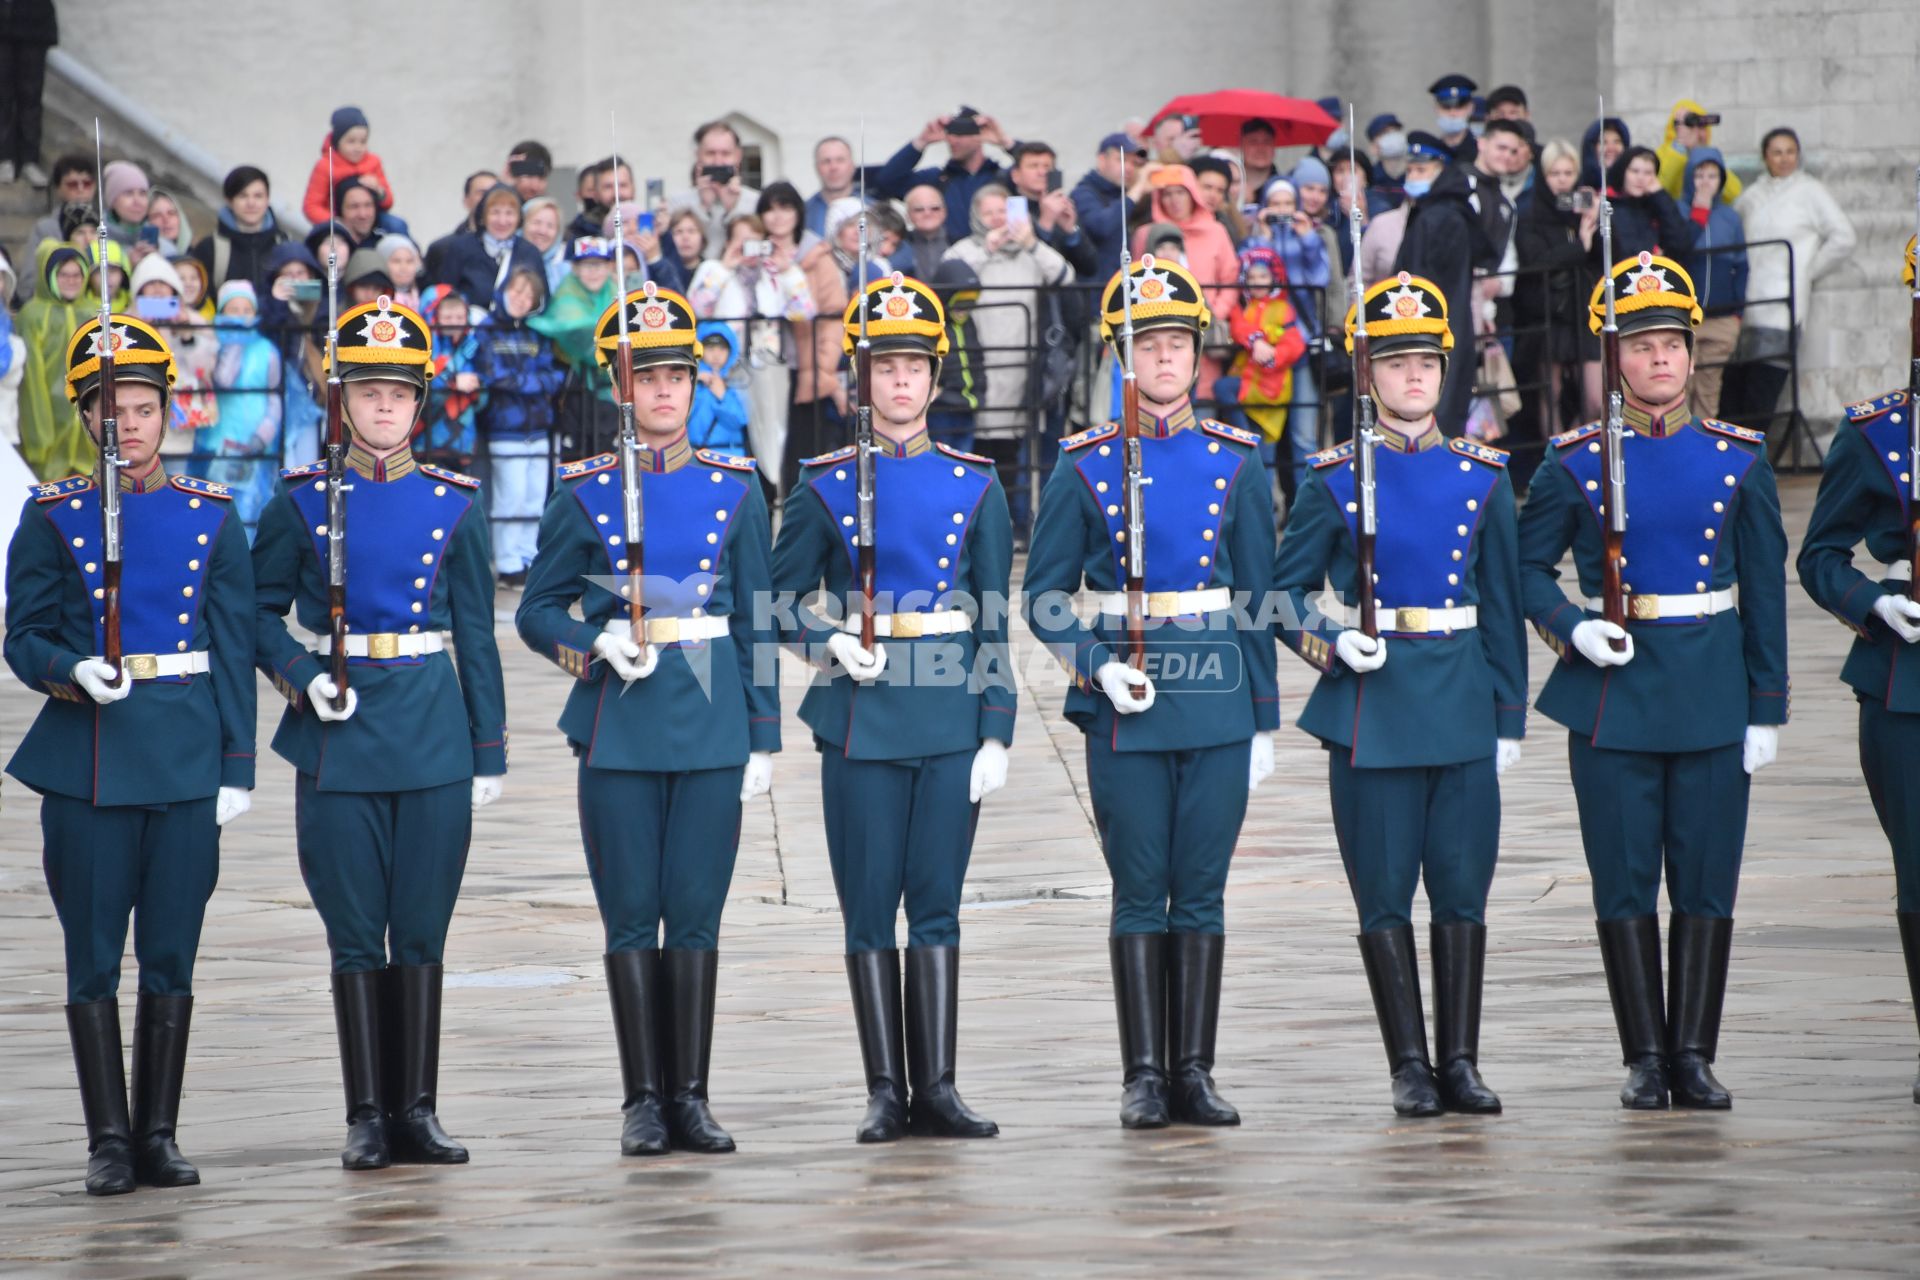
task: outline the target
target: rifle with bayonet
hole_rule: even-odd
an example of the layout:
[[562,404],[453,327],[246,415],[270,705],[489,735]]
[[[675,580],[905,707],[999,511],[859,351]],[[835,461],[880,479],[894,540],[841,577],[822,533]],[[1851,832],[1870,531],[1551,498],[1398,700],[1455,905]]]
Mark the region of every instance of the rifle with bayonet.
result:
[[861,199],[857,285],[858,336],[855,351],[855,408],[857,564],[861,647],[871,653],[875,643],[874,602],[877,570],[876,551],[875,479],[877,450],[872,417],[871,376],[871,351],[868,330],[867,274],[869,249],[863,124],[861,134]]
[[[618,451],[622,491],[623,529],[628,575],[624,590],[633,643],[644,648],[647,642],[643,611],[644,519],[633,393],[632,348],[629,327],[626,281],[623,212],[616,185],[613,213],[615,274],[618,303],[618,339],[613,374],[619,417]],[[612,156],[613,170],[617,176],[620,164],[617,148],[617,123],[610,124],[616,134]]]
[[[1605,419],[1601,442],[1602,466],[1605,478],[1602,512],[1603,547],[1601,594],[1603,619],[1625,631],[1628,613],[1623,581],[1624,541],[1627,520],[1624,451],[1624,400],[1613,275],[1612,205],[1602,162],[1599,218],[1602,246],[1602,279],[1604,315],[1602,331],[1602,380],[1605,397]],[[1602,126],[1596,139],[1596,160],[1605,134],[1604,98],[1599,103]],[[1609,638],[1609,647],[1616,652],[1625,652],[1626,639]]]
[[[1119,352],[1122,373],[1121,392],[1121,415],[1123,438],[1123,519],[1125,528],[1124,627],[1127,666],[1136,671],[1145,671],[1145,638],[1144,486],[1149,482],[1144,473],[1139,421],[1139,400],[1133,348],[1135,334],[1131,301],[1134,286],[1127,226],[1128,197],[1123,190],[1120,206],[1120,286],[1123,314]],[[1137,701],[1146,698],[1145,685],[1131,685],[1131,696]],[[1143,267],[1151,268],[1152,256],[1143,257]]]
[[[334,711],[343,711],[347,705],[348,683],[346,600],[346,531],[347,445],[342,401],[343,391],[338,351],[338,261],[337,238],[329,233],[327,267],[328,324],[325,355],[327,371],[325,456],[327,488],[327,582]],[[330,145],[327,152],[330,190],[333,176],[333,150]]]
[[119,475],[124,465],[119,446],[114,352],[117,341],[112,325],[106,230],[107,224],[100,125],[96,116],[96,185],[99,193],[101,224],[94,248],[98,257],[100,308],[95,344],[99,365],[98,398],[98,462],[102,540],[103,661],[113,670],[107,685],[117,689],[126,676],[122,669],[121,602],[123,557],[122,508]]
[[[1910,332],[1910,367],[1908,391],[1909,476],[1907,558],[1910,566],[1920,565],[1920,415],[1920,380],[1920,272],[1916,272],[1911,301]],[[1915,583],[1920,576],[1910,568],[1907,587],[1909,599],[1920,599],[1920,586]],[[1916,234],[1920,236],[1920,172],[1916,173]]]
[[1380,440],[1371,383],[1370,340],[1366,324],[1364,268],[1361,249],[1361,187],[1353,140],[1353,106],[1349,103],[1349,231],[1353,265],[1351,285],[1355,317],[1352,344],[1352,377],[1354,392],[1354,467],[1358,510],[1356,548],[1359,619],[1361,632],[1369,637],[1378,637],[1377,600],[1373,587],[1378,529],[1377,494],[1377,450]]

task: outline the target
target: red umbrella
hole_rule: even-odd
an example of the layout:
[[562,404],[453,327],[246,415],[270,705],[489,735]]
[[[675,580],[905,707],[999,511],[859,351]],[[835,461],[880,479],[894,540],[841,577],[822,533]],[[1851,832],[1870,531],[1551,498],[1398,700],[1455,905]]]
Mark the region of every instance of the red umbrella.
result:
[[1313,101],[1250,89],[1230,89],[1176,97],[1155,113],[1149,127],[1172,115],[1191,115],[1198,118],[1202,141],[1212,147],[1238,147],[1241,127],[1249,120],[1261,120],[1273,125],[1277,146],[1316,145],[1324,142],[1339,124]]

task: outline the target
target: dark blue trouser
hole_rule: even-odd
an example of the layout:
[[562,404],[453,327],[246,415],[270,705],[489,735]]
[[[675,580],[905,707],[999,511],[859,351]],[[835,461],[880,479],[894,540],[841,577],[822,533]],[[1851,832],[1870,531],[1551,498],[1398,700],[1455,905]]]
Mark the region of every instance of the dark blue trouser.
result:
[[1861,766],[1877,816],[1892,849],[1899,912],[1920,912],[1920,715],[1888,711],[1880,700],[1862,696],[1859,700],[1859,745]]
[[839,748],[822,743],[822,796],[830,862],[843,916],[847,954],[896,948],[895,920],[903,899],[908,919],[910,946],[952,947],[959,943],[958,911],[979,809],[968,799],[973,750],[915,759],[877,761],[848,759]]
[[739,797],[745,766],[673,773],[590,768],[582,756],[578,777],[579,820],[590,874],[605,928],[607,952],[654,948],[716,950],[718,930],[737,855],[742,809]]
[[1492,757],[1445,766],[1396,768],[1355,768],[1347,748],[1333,745],[1328,749],[1330,790],[1336,836],[1365,933],[1409,925],[1414,894],[1423,877],[1434,923],[1482,922],[1496,863],[1500,820],[1500,795]]
[[194,964],[206,905],[218,879],[219,839],[214,797],[147,807],[98,806],[76,798],[47,793],[42,796],[43,870],[65,937],[68,1003],[81,1004],[116,996],[131,915],[140,991],[159,996],[191,995]]
[[1570,767],[1598,920],[1617,920],[1657,913],[1663,866],[1671,910],[1691,917],[1732,917],[1746,827],[1750,779],[1744,770],[1742,743],[1688,753],[1652,753],[1595,748],[1584,734],[1569,734]]
[[325,925],[334,973],[363,972],[392,964],[414,966],[440,964],[467,857],[471,828],[471,782],[464,780],[435,787],[396,792],[322,791],[311,776],[300,772],[296,780],[296,835],[301,873]]
[[1224,933],[1224,885],[1247,804],[1250,748],[1248,739],[1216,747],[1158,752],[1115,752],[1106,736],[1090,733],[1086,738],[1088,778],[1096,822],[1113,882],[1111,935],[1166,932]]

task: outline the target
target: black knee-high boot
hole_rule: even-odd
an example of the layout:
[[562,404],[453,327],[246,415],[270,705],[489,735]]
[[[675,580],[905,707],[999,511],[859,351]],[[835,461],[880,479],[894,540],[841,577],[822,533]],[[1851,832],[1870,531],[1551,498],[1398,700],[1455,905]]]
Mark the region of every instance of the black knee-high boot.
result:
[[88,1137],[89,1158],[85,1183],[87,1193],[98,1197],[132,1192],[136,1185],[117,998],[65,1006]]
[[[1911,993],[1914,1000],[1916,1019],[1920,1022],[1920,913],[1910,912],[1898,912],[1897,917]],[[1920,1076],[1916,1076],[1912,1092],[1913,1102],[1920,1105]]]
[[1658,916],[1651,915],[1596,922],[1609,994],[1628,1077],[1620,1092],[1621,1105],[1627,1109],[1655,1110],[1669,1107],[1669,1089],[1665,1053],[1666,1046]]
[[661,952],[665,980],[670,1030],[667,1039],[667,1117],[671,1145],[675,1150],[714,1154],[734,1152],[735,1142],[710,1113],[708,1086],[717,985],[717,950],[668,949]]
[[183,1084],[193,1000],[192,996],[162,996],[141,992],[137,998],[132,1091],[132,1127],[136,1178],[141,1184],[159,1187],[197,1186],[201,1180],[196,1168],[182,1155],[176,1143],[178,1111]]
[[348,1136],[340,1157],[344,1167],[352,1171],[388,1168],[392,1159],[386,1119],[382,1014],[384,970],[370,970],[332,975],[332,989],[347,1114]]
[[897,948],[849,953],[845,959],[869,1098],[866,1113],[855,1134],[860,1143],[893,1142],[907,1135],[908,1104],[905,1060],[900,960]]
[[905,1011],[906,1043],[911,1091],[908,1115],[909,1132],[920,1137],[989,1138],[998,1135],[998,1124],[970,1110],[956,1089],[958,947],[909,947],[906,954]]
[[1411,924],[1361,933],[1358,940],[1392,1077],[1393,1107],[1397,1114],[1416,1118],[1440,1115],[1443,1109],[1428,1050],[1413,929]]
[[1669,1080],[1673,1107],[1722,1110],[1731,1108],[1732,1099],[1710,1069],[1715,1058],[1728,972],[1733,922],[1730,918],[1696,917],[1674,912],[1670,921]]
[[1211,1073],[1214,1066],[1223,969],[1224,935],[1195,933],[1169,933],[1166,946],[1170,1086],[1169,1113],[1175,1123],[1208,1126],[1238,1126],[1240,1113],[1217,1092]]
[[1166,994],[1166,934],[1121,934],[1110,939],[1110,960],[1123,1062],[1123,1095],[1120,1120],[1127,1129],[1160,1129],[1171,1123],[1170,1090],[1166,1056],[1167,999]]
[[1486,940],[1486,926],[1466,921],[1430,925],[1430,947],[1434,981],[1435,1027],[1437,1075],[1442,1103],[1449,1111],[1492,1115],[1503,1110],[1499,1097],[1483,1082],[1477,1069]]
[[393,966],[388,970],[391,1023],[395,1032],[385,1048],[392,1071],[392,1085],[387,1100],[392,1158],[399,1163],[457,1164],[469,1162],[469,1151],[445,1132],[437,1116],[437,1083],[441,1022],[442,969],[441,965]]
[[659,1030],[664,1021],[661,1005],[659,951],[652,949],[612,952],[603,956],[613,1014],[623,1085],[623,1122],[621,1142],[623,1156],[663,1155],[671,1149],[664,1111],[664,1075]]

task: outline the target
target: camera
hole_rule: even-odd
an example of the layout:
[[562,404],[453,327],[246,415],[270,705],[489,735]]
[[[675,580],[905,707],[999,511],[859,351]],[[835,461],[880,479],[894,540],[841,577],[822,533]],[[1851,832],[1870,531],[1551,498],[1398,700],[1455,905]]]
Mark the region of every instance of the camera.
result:
[[756,259],[770,256],[773,248],[772,241],[768,239],[757,239],[744,242],[742,248],[742,257],[748,259]]
[[1590,188],[1580,188],[1576,190],[1555,196],[1556,207],[1563,211],[1585,212],[1597,204],[1597,194]]
[[700,173],[716,185],[724,185],[731,181],[736,175],[736,167],[729,165],[704,166]]
[[1719,113],[1709,114],[1687,113],[1681,117],[1681,123],[1691,128],[1702,128],[1720,125],[1722,118]]

